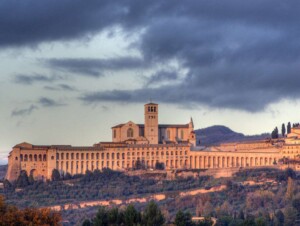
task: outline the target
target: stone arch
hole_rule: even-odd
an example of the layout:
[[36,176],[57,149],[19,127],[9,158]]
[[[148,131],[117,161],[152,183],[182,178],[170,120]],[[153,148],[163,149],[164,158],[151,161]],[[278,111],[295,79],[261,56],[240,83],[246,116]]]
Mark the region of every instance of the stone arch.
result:
[[199,161],[198,163],[199,159],[198,161],[198,156],[192,156],[194,157],[193,168],[199,168]]
[[252,167],[253,165],[253,157],[250,157],[250,161],[249,166]]
[[71,161],[70,166],[72,176],[74,172],[73,171],[73,167],[74,167],[73,163],[74,165],[73,161]]
[[47,161],[47,157],[45,153],[43,156],[43,161]]

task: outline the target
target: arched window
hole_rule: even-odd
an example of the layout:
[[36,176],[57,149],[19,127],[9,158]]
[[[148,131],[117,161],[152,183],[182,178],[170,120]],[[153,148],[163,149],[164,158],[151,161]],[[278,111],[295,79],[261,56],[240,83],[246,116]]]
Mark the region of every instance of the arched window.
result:
[[134,132],[132,128],[129,128],[127,131],[127,137],[131,138],[132,137],[133,137]]
[[170,130],[167,130],[167,139],[170,140]]

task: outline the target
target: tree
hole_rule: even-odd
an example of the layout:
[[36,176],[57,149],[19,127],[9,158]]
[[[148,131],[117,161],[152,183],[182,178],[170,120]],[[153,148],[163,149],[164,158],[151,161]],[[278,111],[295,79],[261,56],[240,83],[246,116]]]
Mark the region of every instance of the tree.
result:
[[108,218],[108,213],[105,207],[101,206],[98,210],[98,211],[95,218],[94,218],[92,222],[94,226],[106,226],[110,225],[107,223],[109,223]]
[[6,178],[3,182],[4,189],[8,190],[12,190],[13,189],[13,185],[9,182],[11,181],[8,181]]
[[108,213],[108,221],[110,225],[117,225],[118,222],[119,212],[118,208],[113,208],[109,210]]
[[155,167],[155,169],[160,170],[164,170],[164,168],[165,170],[164,163],[156,162]]
[[193,224],[192,219],[192,215],[188,212],[183,212],[180,210],[179,210],[176,215],[175,220],[175,225],[178,226],[192,226]]
[[163,225],[165,221],[164,217],[156,203],[154,201],[150,201],[146,207],[146,208],[142,216],[142,221],[144,226],[159,226]]
[[72,177],[70,173],[68,172],[67,172],[64,177],[65,180],[69,180],[73,178]]
[[300,195],[299,194],[293,199],[292,204],[292,205],[297,211],[298,209],[299,214],[300,212]]
[[210,202],[208,201],[207,201],[204,206],[203,215],[206,217],[211,216],[214,209],[214,208]]
[[285,171],[285,176],[287,181],[289,177],[293,179],[297,178],[296,177],[296,174],[294,170],[290,168],[287,168]]
[[282,136],[284,137],[286,132],[286,128],[284,122],[282,125],[281,133],[282,131]]
[[28,208],[21,210],[14,206],[9,206],[5,203],[4,199],[1,195],[0,198],[0,226],[13,225],[21,225],[19,226],[28,225],[49,225],[56,226],[60,225],[61,219],[62,219],[60,214],[56,212],[54,212],[49,209],[44,208],[40,209]]
[[288,177],[288,181],[286,194],[285,196],[287,200],[292,200],[294,192],[295,186],[294,180],[290,177]]
[[26,171],[24,170],[22,171],[21,171],[19,176],[16,182],[16,186],[19,187],[25,187],[29,185],[30,183],[29,184],[29,179]]
[[239,219],[240,219],[244,220],[245,218],[243,210],[242,209],[239,211],[238,218]]
[[82,224],[82,226],[92,226],[92,224],[90,220],[89,219],[85,219]]
[[291,207],[286,207],[284,211],[284,226],[289,226],[294,225],[295,222],[297,218],[297,210],[295,208]]
[[282,211],[281,210],[277,210],[279,211],[276,211],[275,216],[275,225],[278,226],[283,226],[284,222],[284,215]]
[[126,226],[134,226],[140,223],[141,223],[141,216],[140,214],[131,203],[130,205],[128,205],[124,212],[124,222]]
[[287,127],[287,134],[291,133],[291,124],[292,123],[288,122]]
[[61,179],[59,171],[57,169],[53,169],[52,172],[52,173],[51,177],[52,181],[59,181]]
[[276,126],[275,128],[272,132],[271,135],[272,139],[277,139],[278,137],[278,129]]

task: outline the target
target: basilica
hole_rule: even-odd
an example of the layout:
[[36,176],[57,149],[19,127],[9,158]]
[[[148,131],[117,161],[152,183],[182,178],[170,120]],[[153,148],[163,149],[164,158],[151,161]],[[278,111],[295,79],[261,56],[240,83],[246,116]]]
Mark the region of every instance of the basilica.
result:
[[300,128],[293,128],[291,133],[286,138],[279,140],[263,140],[248,142],[227,143],[216,146],[207,147],[197,146],[197,141],[192,118],[185,124],[158,124],[159,110],[159,106],[155,103],[148,103],[144,105],[144,124],[139,124],[129,121],[112,127],[112,141],[108,142],[100,142],[90,146],[52,145],[35,145],[25,142],[15,145],[9,154],[8,159],[8,169],[6,177],[10,182],[16,180],[22,171],[26,171],[28,175],[32,175],[35,179],[51,179],[52,172],[55,168],[62,174],[70,173],[72,175],[79,174],[83,174],[88,170],[93,171],[97,169],[109,168],[115,170],[124,171],[137,168],[137,165],[147,169],[155,168],[159,162],[166,170],[175,169],[221,169],[248,167],[275,166],[280,164],[281,160],[285,158],[293,159],[300,155]]

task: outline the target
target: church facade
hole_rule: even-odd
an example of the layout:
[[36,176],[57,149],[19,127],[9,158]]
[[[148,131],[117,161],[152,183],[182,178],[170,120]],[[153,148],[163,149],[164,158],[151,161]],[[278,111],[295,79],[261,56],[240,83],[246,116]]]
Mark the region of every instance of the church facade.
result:
[[70,173],[71,175],[82,174],[89,170],[93,171],[97,169],[110,168],[114,170],[126,170],[134,168],[140,165],[146,168],[155,168],[156,164],[160,163],[164,165],[165,169],[201,169],[243,167],[271,166],[279,163],[282,158],[294,158],[300,154],[300,129],[294,128],[291,133],[284,141],[276,142],[269,140],[250,142],[232,143],[209,147],[203,147],[197,146],[197,141],[192,118],[187,124],[158,124],[159,111],[158,104],[152,103],[144,104],[144,124],[137,124],[131,121],[121,124],[112,127],[112,141],[96,143],[92,146],[50,145],[33,145],[25,142],[14,146],[8,157],[8,168],[6,179],[12,181],[17,179],[21,171],[26,171],[28,175],[32,175],[36,178],[45,179],[51,179],[53,169],[57,169],[62,174]]

